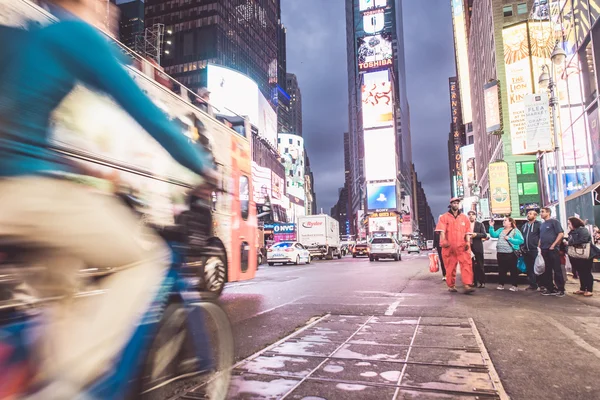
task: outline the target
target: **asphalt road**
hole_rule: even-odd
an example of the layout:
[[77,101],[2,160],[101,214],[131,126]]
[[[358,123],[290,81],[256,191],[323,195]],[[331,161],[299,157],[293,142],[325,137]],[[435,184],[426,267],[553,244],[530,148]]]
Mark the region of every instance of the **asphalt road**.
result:
[[[228,284],[222,296],[221,301],[233,324],[236,343],[236,360],[241,361],[328,314],[340,315],[424,318],[441,317],[472,318],[507,394],[513,399],[600,399],[600,297],[587,299],[572,295],[562,298],[540,296],[540,293],[496,291],[493,276],[485,289],[478,289],[475,294],[449,293],[439,274],[431,274],[428,269],[428,260],[425,254],[419,256],[403,254],[403,262],[388,261],[372,262],[363,258],[316,262],[310,265],[261,267],[253,281]],[[429,338],[429,347],[445,341],[441,334]],[[255,395],[238,398],[278,398],[265,392],[263,397]],[[435,398],[419,392],[406,398]],[[566,287],[571,292],[579,288],[572,282]],[[334,399],[335,394],[318,398]]]

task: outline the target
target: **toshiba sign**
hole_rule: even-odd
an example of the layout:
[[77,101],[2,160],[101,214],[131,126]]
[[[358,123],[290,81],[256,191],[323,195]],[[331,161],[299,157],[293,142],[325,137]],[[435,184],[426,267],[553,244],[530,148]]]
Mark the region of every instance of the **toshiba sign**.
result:
[[302,225],[305,228],[310,228],[323,225],[323,222],[319,221],[306,221],[308,222],[303,222]]

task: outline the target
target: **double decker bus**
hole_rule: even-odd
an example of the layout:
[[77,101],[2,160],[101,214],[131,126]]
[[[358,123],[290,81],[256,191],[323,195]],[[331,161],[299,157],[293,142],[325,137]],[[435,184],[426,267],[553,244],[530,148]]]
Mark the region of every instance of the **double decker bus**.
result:
[[[126,67],[130,75],[144,92],[173,120],[178,122],[191,144],[204,147],[212,153],[220,177],[218,189],[212,195],[212,229],[209,245],[220,250],[219,254],[202,261],[200,289],[219,295],[227,282],[253,279],[257,269],[257,222],[256,207],[252,198],[251,159],[251,130],[247,119],[239,117],[213,117],[196,106],[204,101],[164,73],[155,63],[135,53],[107,35],[121,51],[133,59],[132,65]],[[77,85],[52,116],[53,136],[53,148],[66,157],[82,164],[100,178],[87,175],[70,177],[90,186],[90,190],[114,192],[116,187],[134,195],[143,205],[143,219],[155,225],[172,226],[177,215],[185,209],[187,193],[202,180],[195,174],[176,163],[164,149],[109,97],[82,85]],[[25,29],[32,23],[44,25],[54,23],[54,17],[30,0],[0,0],[0,24]]]

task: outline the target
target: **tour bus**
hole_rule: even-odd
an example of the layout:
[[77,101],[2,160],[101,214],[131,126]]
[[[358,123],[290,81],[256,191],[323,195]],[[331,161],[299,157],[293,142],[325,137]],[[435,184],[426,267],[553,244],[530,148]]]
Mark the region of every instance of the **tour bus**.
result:
[[[200,178],[174,161],[164,149],[110,98],[79,84],[67,97],[52,116],[54,148],[68,158],[82,164],[99,179],[89,175],[70,177],[90,186],[90,190],[114,192],[115,186],[125,187],[128,193],[133,193],[143,207],[144,220],[159,226],[172,225],[176,217],[185,207],[186,193],[200,182]],[[257,268],[257,223],[256,208],[252,198],[250,126],[245,118],[213,117],[192,104],[201,101],[196,95],[166,75],[153,63],[134,53],[116,41],[121,50],[133,58],[133,64],[127,67],[129,73],[146,94],[173,120],[178,122],[191,143],[211,151],[220,177],[219,187],[212,195],[212,230],[209,244],[222,250],[203,262],[204,279],[200,279],[200,289],[219,296],[226,282],[253,279]],[[53,17],[29,0],[0,0],[0,25],[25,28],[32,21],[44,24],[52,23]]]

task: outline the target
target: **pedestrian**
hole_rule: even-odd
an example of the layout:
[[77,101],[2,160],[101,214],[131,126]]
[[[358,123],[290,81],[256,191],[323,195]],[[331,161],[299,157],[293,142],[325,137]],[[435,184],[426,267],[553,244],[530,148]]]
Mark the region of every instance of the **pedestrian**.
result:
[[442,255],[446,268],[446,283],[450,292],[458,292],[455,286],[456,280],[456,271],[458,263],[460,263],[461,271],[461,277],[464,287],[464,293],[467,294],[473,292],[473,274],[471,258],[470,241],[470,222],[467,216],[462,213],[460,209],[460,199],[455,197],[450,200],[450,204],[448,212],[440,216],[436,229],[440,235],[440,244],[442,248]]
[[493,238],[497,238],[497,257],[499,273],[499,283],[498,290],[504,290],[507,273],[510,272],[512,286],[509,290],[514,292],[518,291],[518,279],[520,272],[517,267],[518,258],[515,252],[524,242],[523,236],[517,228],[515,220],[509,217],[505,217],[503,221],[503,227],[496,230],[494,228],[494,218],[490,219],[489,235]]
[[468,215],[471,225],[470,224],[471,236],[471,250],[474,256],[473,270],[474,274],[474,286],[478,286],[480,288],[485,288],[486,280],[484,266],[484,258],[483,241],[488,239],[485,228],[481,222],[477,221],[477,213],[474,211],[469,211]]
[[446,282],[446,271],[442,255],[442,249],[440,243],[440,232],[435,231],[437,232],[434,232],[434,247],[435,247],[438,254],[438,257],[443,277],[442,280]]
[[[573,270],[578,272],[580,280],[580,289],[574,292],[574,294],[590,297],[593,295],[593,283],[594,281],[592,273],[593,259],[592,257],[586,258],[577,258],[569,255],[569,259],[573,268]],[[571,247],[579,247],[592,244],[592,239],[590,233],[582,220],[576,217],[570,217],[568,220],[568,226],[570,230],[568,234],[568,239],[566,244]]]
[[537,291],[538,289],[537,277],[534,270],[535,261],[539,253],[538,248],[541,223],[537,220],[538,214],[537,210],[531,208],[527,213],[527,222],[520,228],[525,241],[522,247],[524,260],[527,270],[529,285],[525,290],[528,291]]
[[545,264],[545,271],[542,277],[542,283],[545,288],[542,294],[546,296],[553,295],[553,296],[564,297],[565,286],[565,282],[561,266],[559,247],[564,235],[563,228],[558,220],[551,218],[551,209],[547,207],[541,208],[541,216],[543,220],[540,229],[540,237],[539,246],[542,250],[542,254]]

